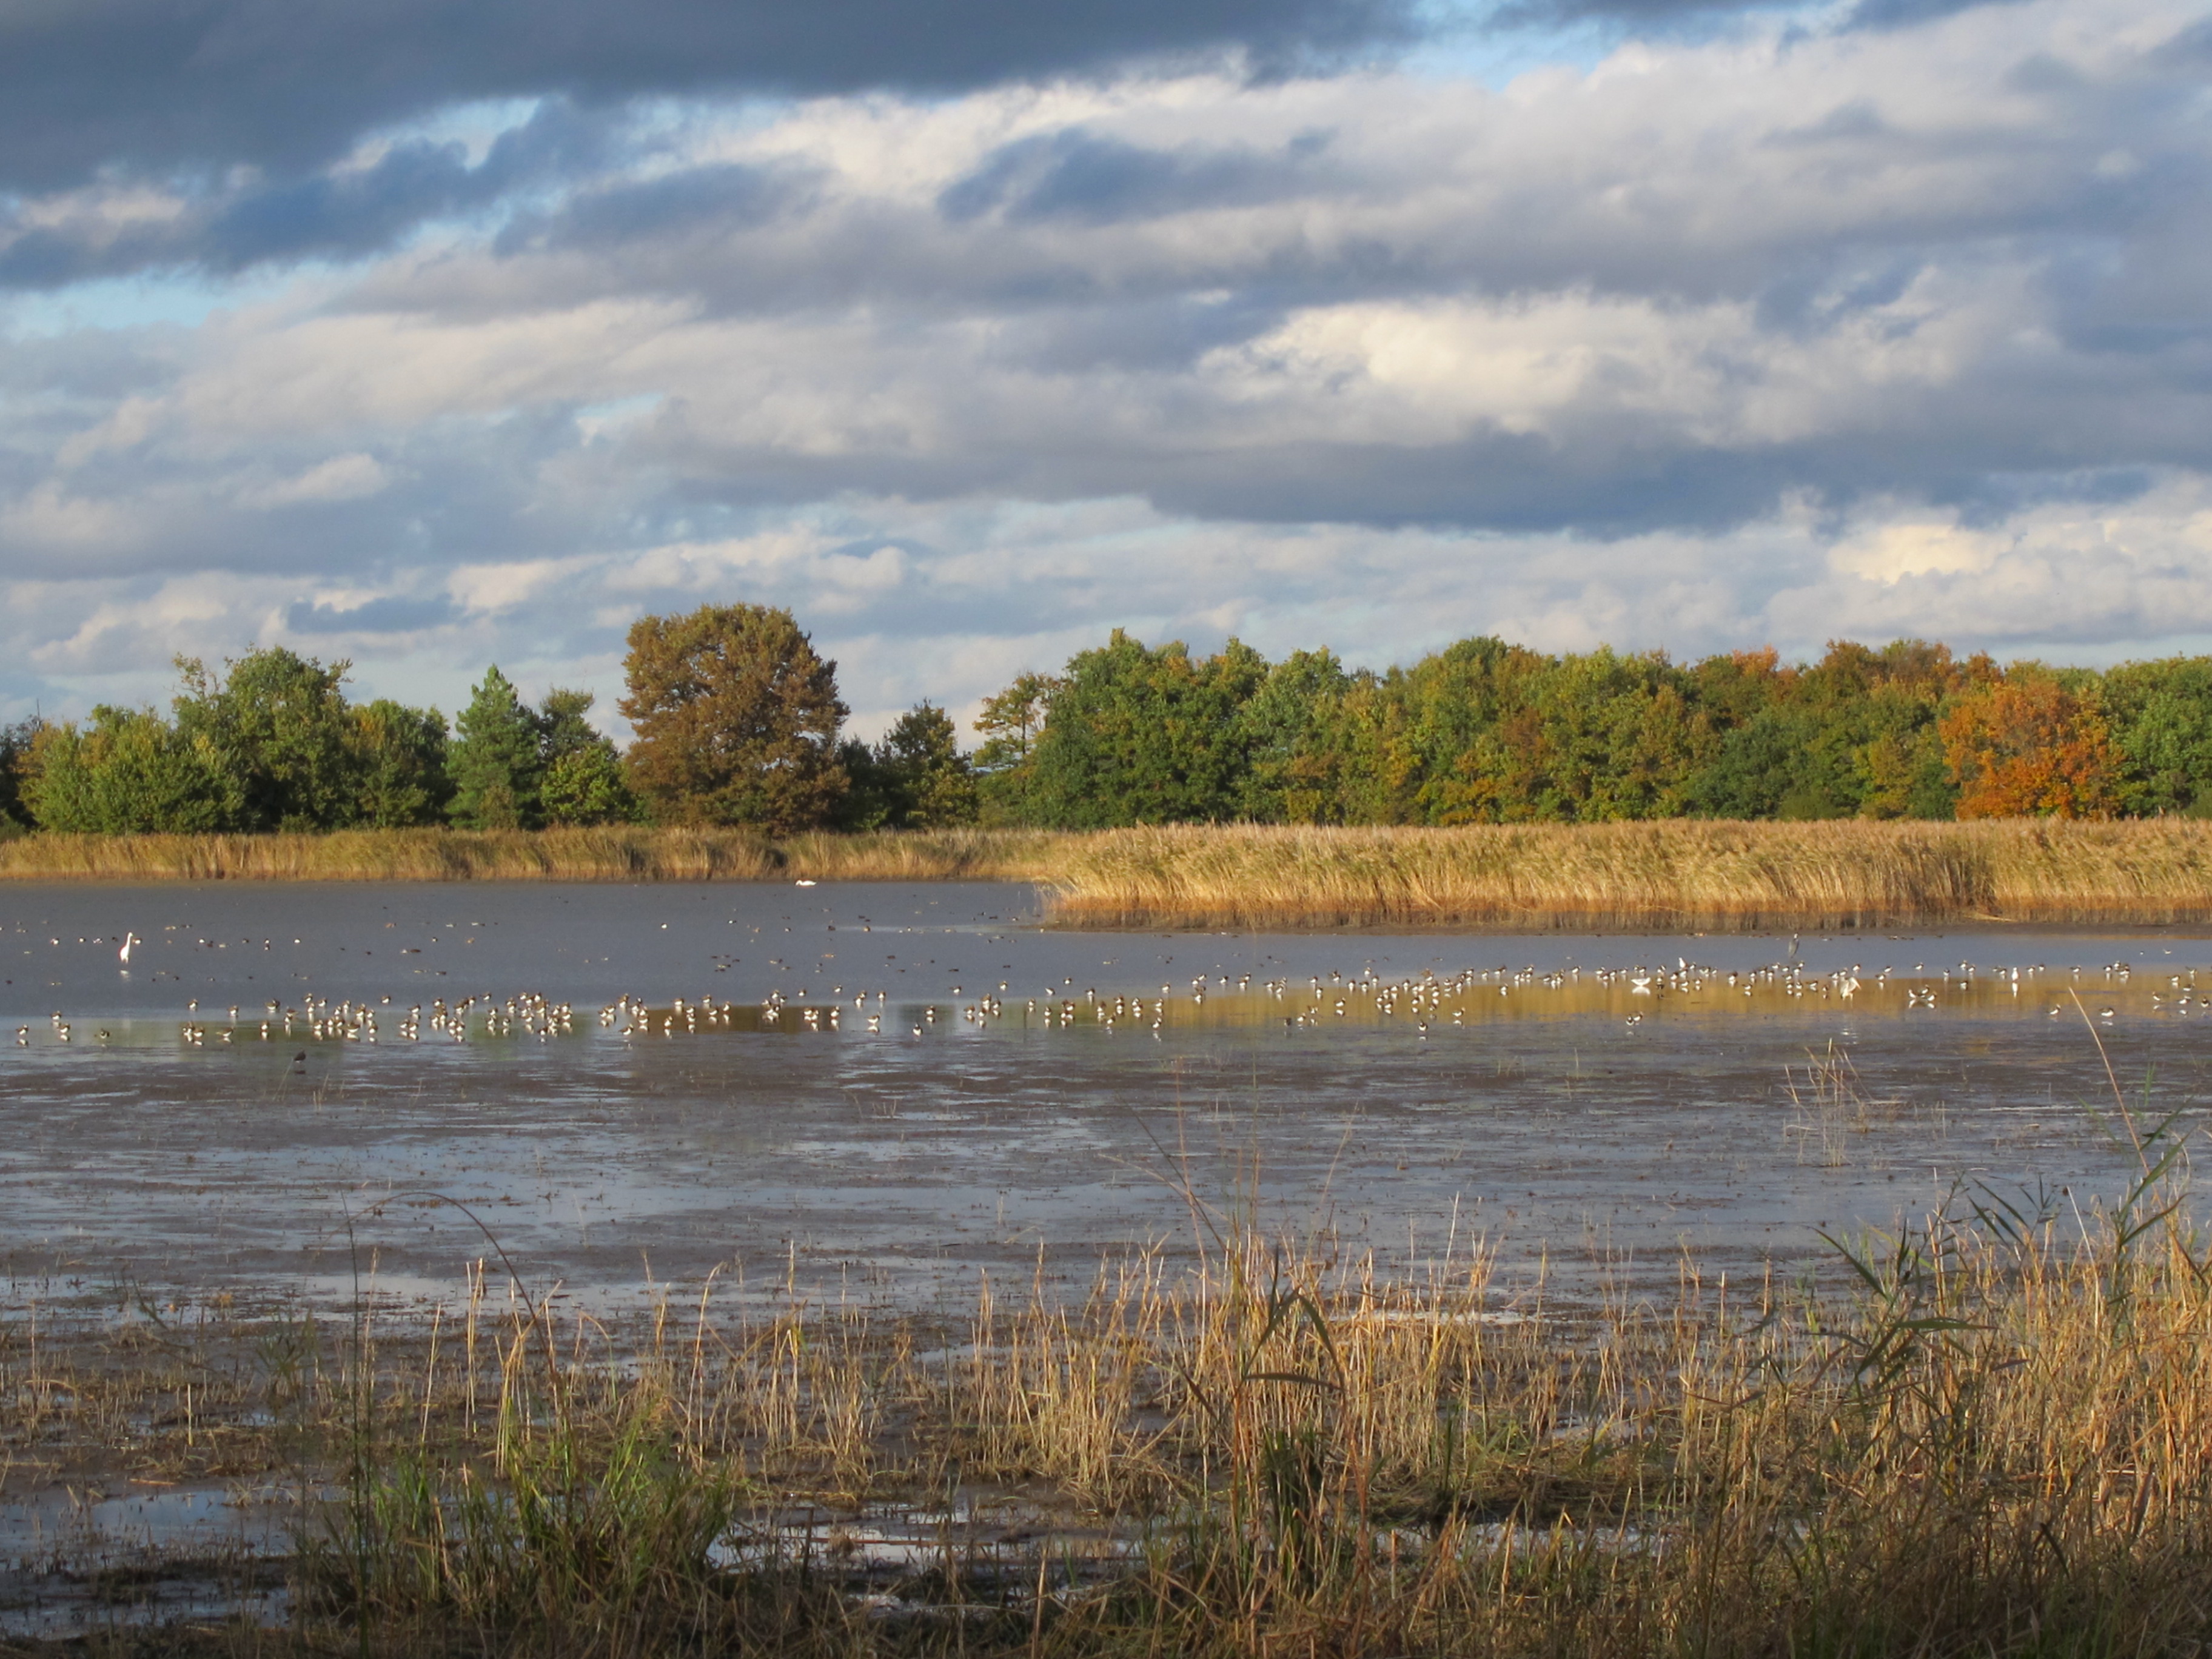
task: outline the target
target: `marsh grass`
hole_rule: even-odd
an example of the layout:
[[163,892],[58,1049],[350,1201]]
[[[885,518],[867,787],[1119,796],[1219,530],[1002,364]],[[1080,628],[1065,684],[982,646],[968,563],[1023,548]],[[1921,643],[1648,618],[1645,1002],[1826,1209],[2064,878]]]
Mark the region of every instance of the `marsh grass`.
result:
[[401,881],[548,880],[589,882],[684,881],[1034,879],[1048,872],[1055,837],[1035,832],[975,830],[851,835],[808,834],[776,840],[745,830],[614,827],[531,831],[435,830],[353,830],[324,834],[70,836],[40,834],[0,842],[0,879],[51,881]]
[[[1674,1304],[1551,1311],[1493,1307],[1479,1263],[1409,1285],[1226,1229],[1188,1273],[1139,1258],[1100,1279],[1087,1299],[982,1297],[957,1349],[848,1311],[793,1309],[750,1324],[704,1315],[621,1361],[540,1312],[500,1324],[482,1371],[382,1376],[367,1408],[379,1449],[353,1464],[334,1528],[302,1555],[308,1615],[386,1651],[447,1644],[527,1652],[710,1650],[1269,1653],[2000,1653],[2179,1651],[2203,1637],[2212,1609],[2212,1425],[2198,1382],[2209,1301],[2201,1250],[2175,1219],[2154,1148],[2138,1189],[2083,1224],[2036,1205],[1980,1197],[1888,1236],[1836,1241],[1852,1291],[1825,1298],[1685,1281]],[[872,1607],[845,1594],[857,1581],[775,1523],[793,1500],[905,1502],[977,1488],[1026,1494],[1036,1517],[1033,1567],[994,1571],[958,1545]],[[1070,1536],[1104,1517],[1131,1547],[1085,1562]]]
[[2212,823],[2162,819],[2105,823],[2033,820],[1966,823],[1735,823],[1684,820],[1645,823],[1367,830],[1237,826],[1111,831],[1060,848],[1050,913],[1060,925],[1275,928],[1421,927],[1616,931],[1844,930],[1978,921],[2065,925],[2154,925],[2212,921]]
[[[1132,1256],[1072,1298],[1049,1285],[985,1286],[965,1320],[918,1320],[847,1306],[666,1302],[641,1329],[617,1331],[481,1276],[427,1328],[372,1320],[263,1330],[225,1363],[130,1346],[74,1371],[7,1349],[10,1440],[27,1450],[59,1431],[144,1438],[148,1402],[178,1400],[185,1376],[233,1378],[210,1415],[257,1414],[259,1455],[313,1495],[297,1536],[289,1630],[202,1633],[210,1650],[572,1654],[2045,1655],[2196,1652],[2212,1630],[2212,1401],[2201,1381],[2212,1310],[2205,1245],[2181,1219],[2179,1141],[2119,1103],[2142,1176],[2101,1210],[1975,1191],[1915,1225],[1838,1240],[1828,1287],[1711,1284],[1687,1270],[1671,1300],[1501,1305],[1480,1255],[1393,1280],[1203,1211],[1195,1263]],[[947,1516],[927,1559],[871,1569],[794,1514],[902,1508]],[[93,1375],[147,1380],[102,1407]]]
[[1616,824],[1358,829],[1218,825],[1072,833],[1007,830],[803,835],[775,841],[744,831],[622,827],[503,833],[433,830],[246,836],[24,836],[0,843],[0,879],[64,881],[258,880],[878,881],[1004,880],[1042,883],[1049,920],[1065,927],[1538,929],[1699,931],[1874,928],[1978,922],[2127,926],[2212,921],[2212,823],[2167,818],[2104,823],[2033,820],[1954,823],[1669,822]]
[[[287,1627],[216,1626],[160,1633],[173,1651],[638,1656],[663,1654],[1197,1656],[1996,1656],[2187,1654],[2212,1646],[2212,1246],[2189,1220],[2183,1119],[2126,1097],[2108,1060],[2109,1128],[2136,1175],[2112,1202],[1963,1187],[1928,1218],[1827,1241],[1827,1272],[1799,1284],[1709,1282],[1686,1261],[1672,1297],[1504,1298],[1481,1249],[1454,1249],[1417,1273],[1258,1232],[1245,1209],[1208,1203],[1164,1148],[1158,1170],[1189,1206],[1188,1254],[1132,1253],[1073,1289],[1043,1271],[1011,1287],[986,1279],[965,1315],[907,1316],[763,1287],[661,1298],[638,1324],[611,1323],[532,1291],[495,1242],[454,1304],[401,1318],[362,1287],[349,1318],[174,1319],[125,1287],[106,1337],[58,1346],[15,1323],[0,1329],[0,1402],[11,1471],[89,1468],[98,1452],[173,1478],[283,1479],[298,1492]],[[934,1518],[934,1543],[887,1564],[839,1540],[872,1514]],[[1815,1054],[1802,1088],[1845,1132],[1866,1111],[1847,1064]]]

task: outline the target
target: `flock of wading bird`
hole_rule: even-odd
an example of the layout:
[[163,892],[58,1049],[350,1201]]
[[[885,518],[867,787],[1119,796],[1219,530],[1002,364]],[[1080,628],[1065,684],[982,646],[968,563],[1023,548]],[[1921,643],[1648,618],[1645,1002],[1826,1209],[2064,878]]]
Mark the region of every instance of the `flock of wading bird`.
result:
[[[1057,1029],[1088,1023],[1110,1034],[1129,1026],[1158,1034],[1171,1023],[1197,1023],[1212,995],[1221,1023],[1278,1021],[1286,1032],[1352,1020],[1382,1022],[1404,1018],[1424,1042],[1432,1029],[1507,1016],[1627,1012],[1623,1024],[1632,1030],[1665,1000],[1716,1008],[1766,995],[1784,1001],[1886,1004],[1901,991],[1904,1010],[1934,1009],[1947,1000],[1985,1007],[2063,988],[2073,1000],[2051,1002],[2049,1018],[2092,1008],[2079,999],[2085,975],[2097,975],[2107,993],[2129,986],[2136,971],[2124,963],[2053,970],[2040,963],[1984,970],[1964,961],[1954,967],[1865,969],[1860,965],[1815,974],[1792,960],[1735,970],[1678,960],[1674,969],[1473,969],[1389,980],[1375,974],[1315,975],[1298,991],[1289,979],[1265,980],[1255,992],[1251,974],[1194,978],[1186,994],[1164,984],[1157,997],[1073,990],[1071,978],[1008,1012],[1006,981],[957,1010],[966,1025]],[[663,1007],[627,993],[599,1011],[595,1024],[627,1039],[733,1031],[843,1031],[847,988],[838,985],[823,999],[772,992],[757,1005],[678,997]],[[309,995],[295,1006],[272,1000],[243,1018],[238,1004],[220,1022],[202,1015],[196,999],[178,1029],[183,1043],[298,1041],[378,1043],[392,1000],[335,1002]],[[545,1042],[576,1032],[574,1005],[529,991],[502,999],[487,995],[411,1005],[398,1014],[389,1036],[402,1043],[523,1036]],[[2148,999],[2152,1013],[2212,1015],[2212,996],[2197,997],[2196,969],[2173,972]],[[872,1035],[883,1035],[889,993],[861,990],[850,995],[852,1016]],[[902,1005],[899,1022],[917,1039],[938,1024],[937,1006]],[[71,1042],[73,1025],[57,1010],[50,1021],[53,1041]],[[2100,1003],[2094,1017],[2110,1024],[2118,1010]],[[16,1046],[30,1046],[32,1027],[17,1028]]]

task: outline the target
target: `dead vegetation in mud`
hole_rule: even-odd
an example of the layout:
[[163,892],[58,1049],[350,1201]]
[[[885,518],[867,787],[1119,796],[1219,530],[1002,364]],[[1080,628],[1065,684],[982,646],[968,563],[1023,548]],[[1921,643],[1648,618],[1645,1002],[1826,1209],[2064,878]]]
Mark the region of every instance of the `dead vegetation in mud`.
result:
[[735,1306],[708,1285],[619,1327],[538,1295],[495,1254],[450,1305],[400,1312],[365,1294],[343,1315],[120,1306],[98,1328],[0,1328],[0,1398],[12,1514],[34,1490],[225,1491],[265,1522],[258,1539],[180,1527],[102,1566],[15,1557],[0,1626],[25,1652],[61,1639],[40,1597],[76,1607],[70,1651],[159,1653],[1392,1655],[2190,1652],[2212,1632],[2212,1413],[2200,1376],[2212,1321],[2212,1249],[2185,1221],[2175,1130],[2120,1103],[2141,1178],[2101,1210],[1978,1193],[1887,1235],[1838,1241],[1827,1288],[1681,1281],[1673,1299],[1501,1304],[1478,1256],[1407,1279],[1264,1238],[1188,1191],[1196,1259],[1133,1256],[1072,1298],[1051,1284],[986,1285],[957,1318],[791,1299]]

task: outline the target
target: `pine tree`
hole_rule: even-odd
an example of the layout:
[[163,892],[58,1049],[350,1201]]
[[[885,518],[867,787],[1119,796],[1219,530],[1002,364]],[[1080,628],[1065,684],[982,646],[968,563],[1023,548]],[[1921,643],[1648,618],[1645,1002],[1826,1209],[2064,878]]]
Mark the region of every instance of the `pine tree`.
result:
[[542,769],[539,722],[498,668],[492,665],[457,721],[459,736],[449,752],[448,767],[454,789],[449,816],[460,826],[479,829],[535,828],[541,821],[540,789]]

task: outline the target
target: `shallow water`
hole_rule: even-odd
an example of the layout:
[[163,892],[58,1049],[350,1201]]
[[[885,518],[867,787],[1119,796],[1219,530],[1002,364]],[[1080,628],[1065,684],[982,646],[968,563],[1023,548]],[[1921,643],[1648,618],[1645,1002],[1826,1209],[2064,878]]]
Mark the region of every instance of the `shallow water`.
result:
[[[1485,1242],[1514,1285],[1543,1269],[1558,1294],[1589,1287],[1595,1262],[1636,1282],[1670,1285],[1686,1251],[1707,1273],[1794,1267],[1826,1249],[1816,1236],[1919,1212],[1960,1183],[2116,1193],[2136,1158],[2119,1134],[2098,1038],[2130,1091],[2151,1075],[2156,1109],[2199,1111],[2212,1024],[2188,976],[2212,966],[2212,941],[2165,933],[1765,937],[1122,935],[1038,931],[1031,890],[1018,885],[296,886],[0,889],[0,1085],[12,1130],[0,1143],[0,1245],[13,1303],[188,1308],[212,1298],[449,1298],[491,1237],[533,1285],[606,1307],[720,1273],[726,1294],[851,1295],[918,1308],[966,1306],[981,1271],[1086,1276],[1103,1255],[1188,1242],[1192,1196],[1329,1246],[1418,1266]],[[544,1030],[525,994],[574,1005],[568,1030]],[[1378,1009],[1372,987],[1451,983],[1432,1006],[1406,992]],[[461,1039],[434,1012],[475,997]]]

